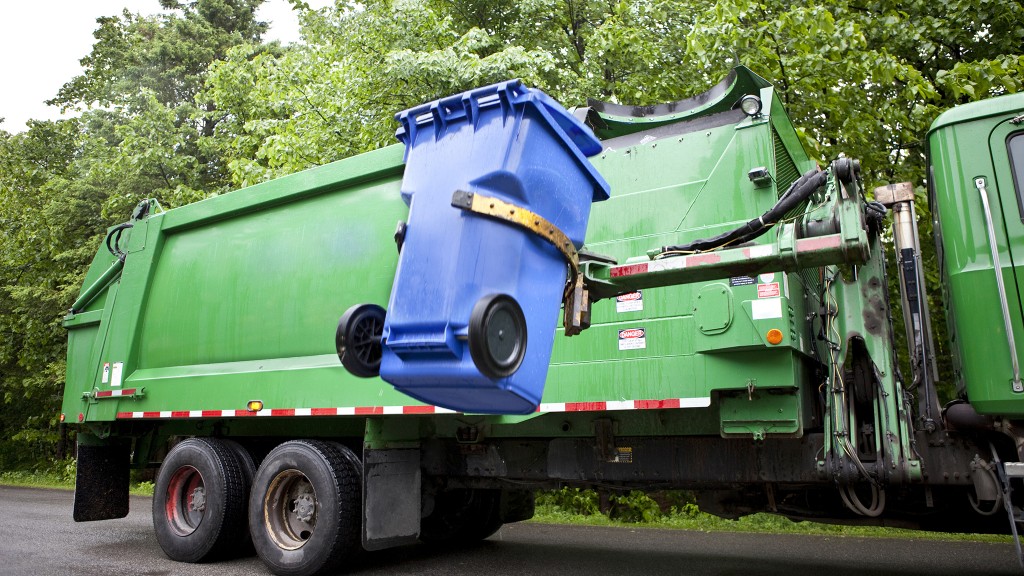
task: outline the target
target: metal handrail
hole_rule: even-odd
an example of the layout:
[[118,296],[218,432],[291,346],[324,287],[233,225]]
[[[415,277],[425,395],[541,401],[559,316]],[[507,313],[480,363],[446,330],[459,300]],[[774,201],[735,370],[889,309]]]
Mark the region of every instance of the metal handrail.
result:
[[1005,288],[1002,276],[1002,266],[999,258],[994,226],[989,203],[986,181],[984,177],[978,177],[974,179],[974,183],[980,194],[986,222],[989,245],[993,262],[998,292],[1009,349],[1013,372],[1012,388],[1014,392],[1024,392],[1024,384],[1021,380],[1014,336]]

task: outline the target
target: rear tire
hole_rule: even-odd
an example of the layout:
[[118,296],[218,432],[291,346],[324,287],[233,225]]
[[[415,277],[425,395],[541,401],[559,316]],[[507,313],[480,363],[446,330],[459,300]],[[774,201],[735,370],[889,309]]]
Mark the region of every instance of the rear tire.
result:
[[168,454],[157,476],[153,500],[153,520],[157,541],[167,556],[173,560],[184,562],[202,562],[231,556],[243,549],[247,540],[246,507],[249,491],[249,486],[237,455],[223,440],[212,438],[191,438],[178,443]]
[[257,469],[256,462],[248,449],[237,441],[228,439],[221,440],[234,454],[238,461],[242,475],[246,492],[243,507],[244,535],[241,540],[237,556],[251,556],[254,552],[248,522],[248,504],[249,494]]
[[314,440],[300,440],[283,443],[270,452],[261,464],[254,480],[249,509],[249,520],[253,543],[258,555],[273,573],[282,576],[309,576],[330,572],[355,559],[362,552],[361,541],[362,470],[359,458],[346,447],[339,444]]

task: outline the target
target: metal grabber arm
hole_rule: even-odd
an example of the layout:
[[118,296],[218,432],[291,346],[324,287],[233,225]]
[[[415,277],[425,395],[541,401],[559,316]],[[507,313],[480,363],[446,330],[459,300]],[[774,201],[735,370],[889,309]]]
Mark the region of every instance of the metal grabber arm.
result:
[[[788,200],[790,205],[808,199],[810,208],[793,222],[782,222],[780,211],[773,209],[745,226],[757,229],[748,234],[742,226],[731,239],[723,234],[721,243],[715,245],[715,239],[699,240],[682,247],[667,247],[651,251],[645,256],[634,257],[622,264],[588,260],[580,264],[583,287],[583,300],[566,300],[566,307],[573,306],[572,315],[589,311],[590,302],[642,289],[683,284],[742,275],[753,276],[763,272],[790,272],[808,268],[845,263],[862,264],[870,257],[867,219],[869,211],[884,213],[884,208],[869,205],[864,199],[858,180],[859,162],[844,158],[834,161],[824,172],[812,171],[802,177],[807,183],[803,198],[792,198],[793,187],[783,195],[777,207]],[[781,223],[774,242],[754,244],[749,239]],[[566,335],[577,334],[566,325]],[[687,249],[697,245],[700,249]]]

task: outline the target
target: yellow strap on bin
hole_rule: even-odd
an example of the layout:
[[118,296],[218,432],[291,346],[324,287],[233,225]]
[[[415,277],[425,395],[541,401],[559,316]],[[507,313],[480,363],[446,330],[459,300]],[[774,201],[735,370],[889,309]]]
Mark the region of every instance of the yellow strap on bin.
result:
[[567,337],[578,334],[590,325],[589,295],[579,271],[579,259],[578,254],[571,240],[557,227],[541,216],[530,210],[497,198],[459,190],[453,194],[451,206],[510,223],[540,236],[545,239],[560,251],[568,263],[570,271],[563,297],[563,305],[565,309],[564,327]]

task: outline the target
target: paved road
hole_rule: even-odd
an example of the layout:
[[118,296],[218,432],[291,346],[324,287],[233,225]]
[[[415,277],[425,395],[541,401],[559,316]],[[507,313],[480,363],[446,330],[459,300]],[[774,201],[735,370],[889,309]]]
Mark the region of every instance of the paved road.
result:
[[[764,535],[519,524],[506,526],[492,538],[467,549],[444,553],[419,545],[370,554],[354,575],[487,576],[639,575],[738,576],[771,575],[858,576],[899,574],[903,576],[972,576],[1024,575],[1015,559],[1012,544],[1000,544],[824,537],[797,535]],[[76,524],[71,519],[72,495],[68,491],[0,487],[0,575],[35,576],[185,576],[200,575],[233,576],[270,574],[255,557],[208,565],[188,565],[169,561],[160,551],[151,528],[150,499],[132,497],[130,516],[121,520]]]

